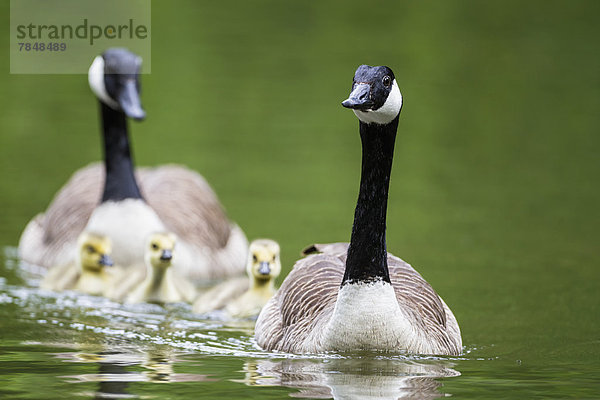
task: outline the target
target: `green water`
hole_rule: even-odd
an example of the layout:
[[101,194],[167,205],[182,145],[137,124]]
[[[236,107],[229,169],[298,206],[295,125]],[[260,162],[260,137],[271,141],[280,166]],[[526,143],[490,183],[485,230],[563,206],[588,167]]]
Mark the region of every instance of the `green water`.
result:
[[299,357],[262,353],[252,342],[252,324],[200,319],[183,306],[166,309],[155,306],[124,307],[99,298],[41,292],[16,259],[15,247],[27,220],[43,209],[74,170],[100,157],[97,108],[84,76],[8,75],[8,2],[1,2],[0,81],[0,378],[0,398],[262,398],[432,398],[449,394],[456,398],[600,398],[600,256],[599,252],[600,102],[600,3],[596,1],[502,1],[290,2],[262,1],[152,2],[152,74],[143,76],[143,101],[149,118],[131,127],[136,160],[141,166],[177,161],[201,172],[215,188],[230,217],[242,226],[249,238],[270,237],[280,241],[285,274],[309,242],[348,241],[360,174],[360,146],[356,117],[339,105],[349,91],[354,69],[361,63],[392,66],[404,97],[393,169],[388,217],[388,249],[412,264],[451,306],[462,328],[465,351],[461,357],[447,358],[366,354]]

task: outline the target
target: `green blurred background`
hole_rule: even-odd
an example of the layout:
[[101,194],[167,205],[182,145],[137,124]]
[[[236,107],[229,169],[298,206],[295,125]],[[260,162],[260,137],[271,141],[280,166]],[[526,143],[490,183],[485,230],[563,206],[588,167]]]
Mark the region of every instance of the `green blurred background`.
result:
[[[141,77],[147,121],[131,124],[136,164],[182,163],[202,173],[216,190],[230,217],[244,229],[249,238],[270,237],[281,242],[285,276],[305,244],[349,240],[360,170],[360,147],[357,118],[339,104],[349,92],[355,68],[361,64],[391,66],[404,97],[395,154],[388,213],[388,249],[413,265],[451,306],[461,325],[465,345],[481,349],[478,355],[533,360],[541,364],[557,359],[598,366],[600,319],[599,273],[600,135],[600,3],[596,1],[338,1],[215,1],[153,1],[152,6],[152,74]],[[21,230],[32,216],[44,208],[73,171],[101,157],[97,105],[84,75],[10,75],[8,57],[0,59],[0,245],[16,247]],[[0,2],[2,51],[8,55],[8,1]]]

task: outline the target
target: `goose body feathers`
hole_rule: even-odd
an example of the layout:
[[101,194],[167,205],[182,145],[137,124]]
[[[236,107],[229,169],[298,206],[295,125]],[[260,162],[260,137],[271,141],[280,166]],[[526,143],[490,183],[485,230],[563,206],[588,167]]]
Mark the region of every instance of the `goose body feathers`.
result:
[[[201,175],[185,167],[176,165],[166,165],[152,168],[137,168],[135,175],[146,202],[130,198],[130,207],[148,215],[141,218],[143,231],[136,225],[124,225],[121,221],[129,215],[122,202],[113,210],[113,216],[108,220],[103,217],[91,223],[108,225],[105,229],[129,227],[136,229],[136,244],[123,245],[128,249],[122,258],[115,242],[114,258],[118,265],[142,264],[143,258],[143,244],[146,236],[152,232],[168,230],[178,235],[178,256],[175,267],[181,274],[195,280],[221,278],[239,273],[244,269],[248,243],[243,231],[228,219],[213,190]],[[74,249],[78,236],[86,227],[94,212],[99,218],[102,213],[97,213],[102,192],[105,173],[102,163],[94,163],[77,171],[56,195],[45,212],[35,217],[26,227],[19,242],[19,253],[24,261],[46,267],[68,263],[75,255]],[[132,255],[132,246],[137,249]]]
[[[426,354],[459,354],[462,346],[458,324],[452,312],[426,281],[408,264],[388,252],[387,257],[391,285],[380,281],[362,284],[361,290],[353,290],[352,284],[340,289],[346,265],[347,242],[312,246],[312,251],[323,251],[318,254],[312,254],[298,261],[274,297],[267,303],[256,324],[256,341],[261,348],[293,353],[314,353],[336,350],[392,350]],[[347,313],[352,310],[366,318],[353,318]],[[365,287],[367,293],[360,295]]]
[[106,51],[94,60],[88,74],[89,82],[100,103],[104,164],[95,164],[77,171],[71,179],[57,194],[45,213],[37,215],[26,227],[19,242],[19,254],[24,261],[46,267],[66,264],[74,260],[76,238],[85,229],[107,235],[114,241],[114,260],[125,268],[143,263],[143,244],[146,237],[152,232],[169,230],[175,232],[180,238],[176,268],[189,278],[199,280],[228,276],[243,271],[248,242],[242,231],[228,220],[213,191],[200,175],[184,167],[168,165],[156,168],[135,170],[130,149],[127,118],[142,120],[146,116],[139,99],[141,58],[125,49],[114,48]]

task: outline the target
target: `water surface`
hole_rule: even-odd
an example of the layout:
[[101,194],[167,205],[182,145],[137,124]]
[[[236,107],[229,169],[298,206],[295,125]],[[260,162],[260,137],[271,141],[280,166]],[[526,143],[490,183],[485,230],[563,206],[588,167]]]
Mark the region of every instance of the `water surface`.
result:
[[[372,354],[294,356],[266,353],[254,347],[251,322],[230,322],[194,316],[186,306],[122,306],[100,298],[37,290],[34,270],[24,273],[14,251],[27,220],[43,209],[74,170],[100,158],[97,107],[84,76],[9,76],[7,57],[0,59],[0,266],[0,398],[289,398],[432,398],[451,395],[456,398],[600,398],[600,295],[599,217],[600,83],[598,1],[550,1],[294,2],[257,1],[238,3],[230,0],[204,3],[187,1],[152,2],[152,74],[143,76],[143,101],[149,119],[131,127],[136,163],[145,166],[177,161],[201,172],[217,192],[228,213],[251,238],[270,237],[280,241],[285,276],[303,247],[311,243],[349,240],[360,170],[360,146],[356,118],[339,104],[348,93],[355,67],[363,63],[392,66],[404,97],[392,175],[388,217],[388,249],[414,266],[452,308],[462,328],[465,354],[454,358]],[[8,1],[0,4],[0,33],[8,39]],[[0,46],[8,54],[7,39]]]

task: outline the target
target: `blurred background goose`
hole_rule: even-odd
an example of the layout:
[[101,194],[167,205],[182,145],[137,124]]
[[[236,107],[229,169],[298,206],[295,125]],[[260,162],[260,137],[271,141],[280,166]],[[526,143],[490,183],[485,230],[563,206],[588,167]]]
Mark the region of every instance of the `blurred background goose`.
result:
[[234,278],[221,283],[199,296],[194,303],[193,309],[194,313],[203,314],[217,310],[223,310],[228,316],[238,318],[245,318],[257,316],[262,308],[276,292],[274,282],[281,272],[280,247],[278,243],[269,239],[256,239],[250,243],[246,268],[248,277]]
[[213,190],[199,174],[182,166],[168,165],[155,168],[141,168],[134,172],[126,118],[141,120],[146,116],[139,98],[141,58],[126,50],[115,48],[106,51],[95,59],[89,70],[89,83],[100,104],[104,152],[104,165],[97,163],[78,170],[56,195],[45,212],[31,220],[22,234],[19,244],[19,256],[26,262],[46,267],[66,264],[74,260],[77,237],[85,229],[109,236],[113,243],[113,256],[116,263],[124,267],[143,264],[144,240],[151,232],[171,230],[180,237],[176,268],[183,274],[195,280],[225,277],[243,272],[247,249],[247,241],[241,229],[229,221]]
[[345,249],[341,244],[311,246],[307,252],[318,252],[298,261],[275,296],[265,306],[258,318],[255,333],[257,344],[264,349],[298,353],[363,350],[402,351],[425,354],[456,355],[461,352],[462,342],[458,324],[452,312],[426,281],[408,264],[386,251],[386,218],[389,183],[396,134],[402,102],[402,98],[393,73],[387,66],[373,67],[362,65],[356,71],[350,96],[342,105],[353,110],[358,118],[363,155],[360,186],[350,244]]
[[76,261],[60,266],[54,267],[48,271],[41,284],[41,288],[57,291],[69,290],[69,289],[92,295],[104,295],[109,288],[115,283],[115,276],[114,271],[107,271],[106,267],[113,268],[113,262],[110,256],[112,248],[111,240],[105,236],[89,232],[83,232],[79,237],[77,247],[78,251]]
[[176,237],[173,233],[159,232],[150,235],[146,243],[145,258],[146,272],[144,280],[137,285],[133,290],[127,290],[128,294],[126,298],[126,303],[138,303],[142,302],[159,303],[193,302],[196,295],[194,287],[186,280],[182,278],[173,270],[172,266],[175,254]]

